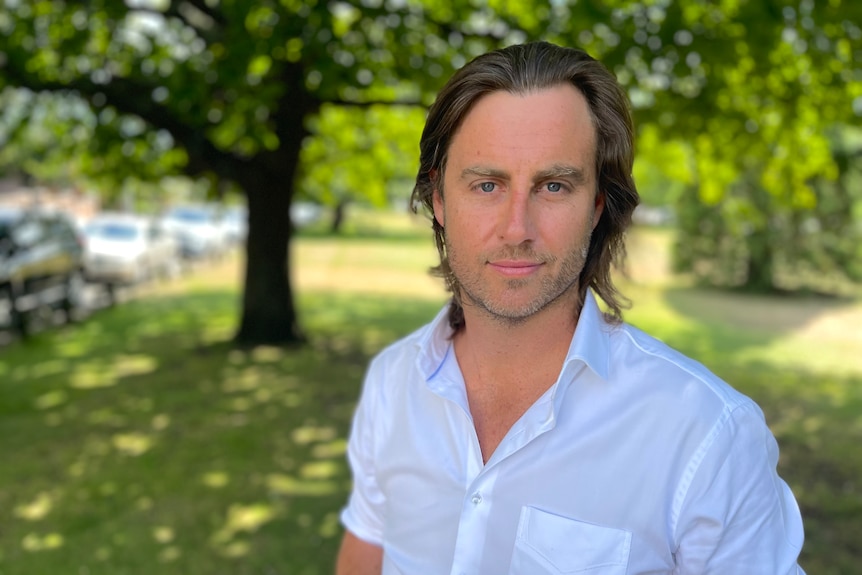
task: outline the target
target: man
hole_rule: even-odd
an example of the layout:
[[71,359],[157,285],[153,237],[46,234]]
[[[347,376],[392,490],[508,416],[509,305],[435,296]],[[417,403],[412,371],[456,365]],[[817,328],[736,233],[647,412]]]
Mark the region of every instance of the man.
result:
[[[441,261],[439,269],[454,297],[432,323],[386,349],[370,364],[347,451],[354,474],[354,490],[341,518],[347,530],[338,560],[339,574],[669,573],[738,575],[795,573],[803,536],[799,510],[787,485],[776,475],[777,447],[758,407],[703,367],[621,321],[621,300],[611,281],[611,265],[623,252],[623,234],[639,199],[631,175],[633,156],[631,119],[624,94],[609,71],[583,52],[540,42],[507,48],[478,57],[455,74],[431,107],[420,145],[420,166],[413,198],[430,209]],[[607,303],[607,313],[599,312],[594,293]]]

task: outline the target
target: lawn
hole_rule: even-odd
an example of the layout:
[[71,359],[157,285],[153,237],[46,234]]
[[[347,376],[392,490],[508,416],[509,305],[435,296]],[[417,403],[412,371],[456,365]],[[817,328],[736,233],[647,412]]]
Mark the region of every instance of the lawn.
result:
[[[429,320],[446,297],[439,284],[424,273],[436,258],[430,239],[408,219],[392,216],[385,221],[356,219],[341,240],[317,233],[300,238],[294,248],[302,321],[311,342],[301,349],[233,350],[227,343],[236,323],[240,258],[235,256],[185,278],[147,290],[116,308],[99,311],[79,326],[43,332],[27,345],[15,343],[0,351],[0,575],[243,574],[329,574],[340,534],[337,517],[351,483],[343,454],[352,411],[368,358],[384,345]],[[695,289],[665,273],[667,233],[650,231],[632,234],[630,275],[623,285],[635,303],[626,318],[699,359],[761,404],[782,448],[781,472],[799,497],[808,537],[801,562],[810,574],[855,574],[862,559],[862,333],[862,303],[858,300],[765,298]]]

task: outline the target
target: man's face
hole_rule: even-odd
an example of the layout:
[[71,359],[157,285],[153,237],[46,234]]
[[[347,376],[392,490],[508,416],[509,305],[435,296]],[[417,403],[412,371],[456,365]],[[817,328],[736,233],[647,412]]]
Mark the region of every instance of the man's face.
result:
[[473,306],[491,318],[514,324],[555,306],[574,306],[577,299],[578,277],[584,265],[591,234],[604,206],[596,193],[595,154],[596,136],[585,97],[572,86],[565,84],[523,96],[500,91],[482,97],[469,112],[450,144],[441,194],[434,194],[434,214],[444,231],[450,267],[461,287],[463,306]]

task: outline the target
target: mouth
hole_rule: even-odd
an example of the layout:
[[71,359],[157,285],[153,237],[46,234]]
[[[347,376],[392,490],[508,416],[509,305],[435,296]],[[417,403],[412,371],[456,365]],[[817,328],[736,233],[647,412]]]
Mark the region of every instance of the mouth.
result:
[[488,264],[491,268],[502,275],[509,277],[523,277],[532,274],[542,266],[543,262],[520,260],[498,260],[496,261],[489,261]]

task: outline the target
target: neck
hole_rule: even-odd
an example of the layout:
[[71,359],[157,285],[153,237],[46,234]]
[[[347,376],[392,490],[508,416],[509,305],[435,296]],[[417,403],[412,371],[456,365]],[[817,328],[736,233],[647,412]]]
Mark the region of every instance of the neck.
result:
[[518,323],[506,322],[482,312],[475,306],[464,306],[465,328],[454,337],[455,352],[465,383],[469,407],[484,461],[488,460],[500,442],[519,418],[552,386],[559,376],[578,320],[576,304],[559,302]]
[[538,368],[549,368],[557,374],[566,356],[579,316],[579,308],[576,293],[574,298],[564,298],[545,309],[522,321],[510,322],[493,317],[468,303],[464,307],[465,328],[455,337],[456,349],[463,355],[469,354],[484,371],[495,372],[501,376],[497,380],[507,380],[506,376],[517,377],[525,371],[534,371]]

